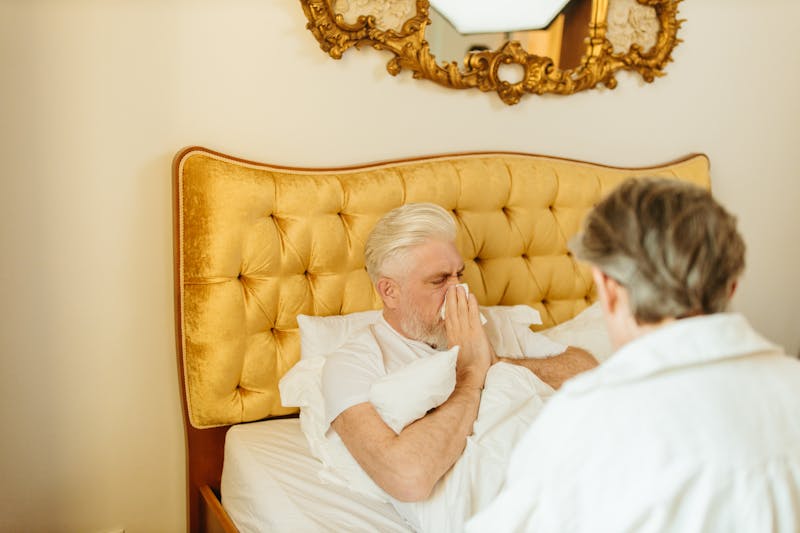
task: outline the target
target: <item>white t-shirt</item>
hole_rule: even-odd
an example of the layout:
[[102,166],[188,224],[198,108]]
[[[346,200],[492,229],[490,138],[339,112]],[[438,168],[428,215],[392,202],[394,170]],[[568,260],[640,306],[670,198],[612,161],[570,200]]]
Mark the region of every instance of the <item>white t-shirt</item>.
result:
[[406,338],[395,330],[380,316],[378,320],[357,333],[341,348],[327,357],[322,374],[322,392],[325,399],[326,411],[326,422],[329,423],[345,410],[355,405],[369,401],[369,395],[372,384],[380,378],[405,366],[415,360],[438,352],[425,343]]

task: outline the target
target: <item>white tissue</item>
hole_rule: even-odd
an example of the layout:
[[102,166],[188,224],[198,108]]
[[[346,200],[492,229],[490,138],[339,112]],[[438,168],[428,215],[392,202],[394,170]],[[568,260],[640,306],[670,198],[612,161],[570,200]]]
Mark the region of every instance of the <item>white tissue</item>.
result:
[[[446,295],[440,310],[440,315],[443,320],[445,319]],[[466,283],[457,284],[457,286],[463,288],[466,296],[469,296],[469,289]],[[487,320],[481,312],[480,317],[481,323],[482,325],[486,324]]]

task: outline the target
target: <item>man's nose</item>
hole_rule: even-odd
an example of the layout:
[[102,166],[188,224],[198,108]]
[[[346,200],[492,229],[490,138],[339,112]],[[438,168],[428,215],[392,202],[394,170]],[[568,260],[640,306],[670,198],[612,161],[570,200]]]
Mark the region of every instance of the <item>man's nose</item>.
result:
[[459,278],[457,274],[456,274],[449,276],[447,280],[447,284],[448,288],[451,286],[459,284],[460,282]]

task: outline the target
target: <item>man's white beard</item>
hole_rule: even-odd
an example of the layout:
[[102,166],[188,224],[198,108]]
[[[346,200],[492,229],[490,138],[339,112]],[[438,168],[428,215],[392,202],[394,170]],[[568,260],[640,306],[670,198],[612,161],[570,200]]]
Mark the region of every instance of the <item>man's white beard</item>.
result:
[[411,339],[426,343],[437,350],[443,351],[447,349],[448,342],[446,332],[444,320],[438,320],[432,324],[428,324],[421,320],[419,312],[413,307],[409,307],[400,320],[400,324],[403,332]]

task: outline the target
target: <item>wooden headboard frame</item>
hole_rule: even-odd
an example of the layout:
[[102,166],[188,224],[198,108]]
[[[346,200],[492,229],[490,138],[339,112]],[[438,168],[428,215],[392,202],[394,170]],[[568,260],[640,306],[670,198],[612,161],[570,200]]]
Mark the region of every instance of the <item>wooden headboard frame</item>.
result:
[[[587,267],[574,262],[565,245],[593,204],[624,179],[639,175],[665,176],[709,186],[709,160],[700,153],[654,167],[620,168],[564,159],[511,152],[450,154],[338,168],[306,168],[269,165],[243,160],[199,147],[182,149],[173,161],[175,310],[177,351],[187,447],[188,524],[191,531],[236,531],[218,500],[225,434],[231,424],[290,415],[291,411],[280,406],[276,383],[299,357],[296,314],[341,314],[380,307],[363,266],[363,239],[381,214],[402,203],[430,200],[452,210],[459,226],[459,248],[466,259],[465,278],[483,306],[526,303],[539,309],[547,326],[569,319],[590,304],[593,289]],[[213,294],[238,285],[229,294],[245,293],[243,305],[256,313],[228,316],[230,307],[216,308]],[[341,264],[333,266],[321,254],[327,246]],[[287,286],[300,291],[296,299],[284,292]],[[306,232],[315,235],[308,244],[302,237]],[[260,342],[245,342],[256,333]],[[258,238],[246,233],[252,225]]]

